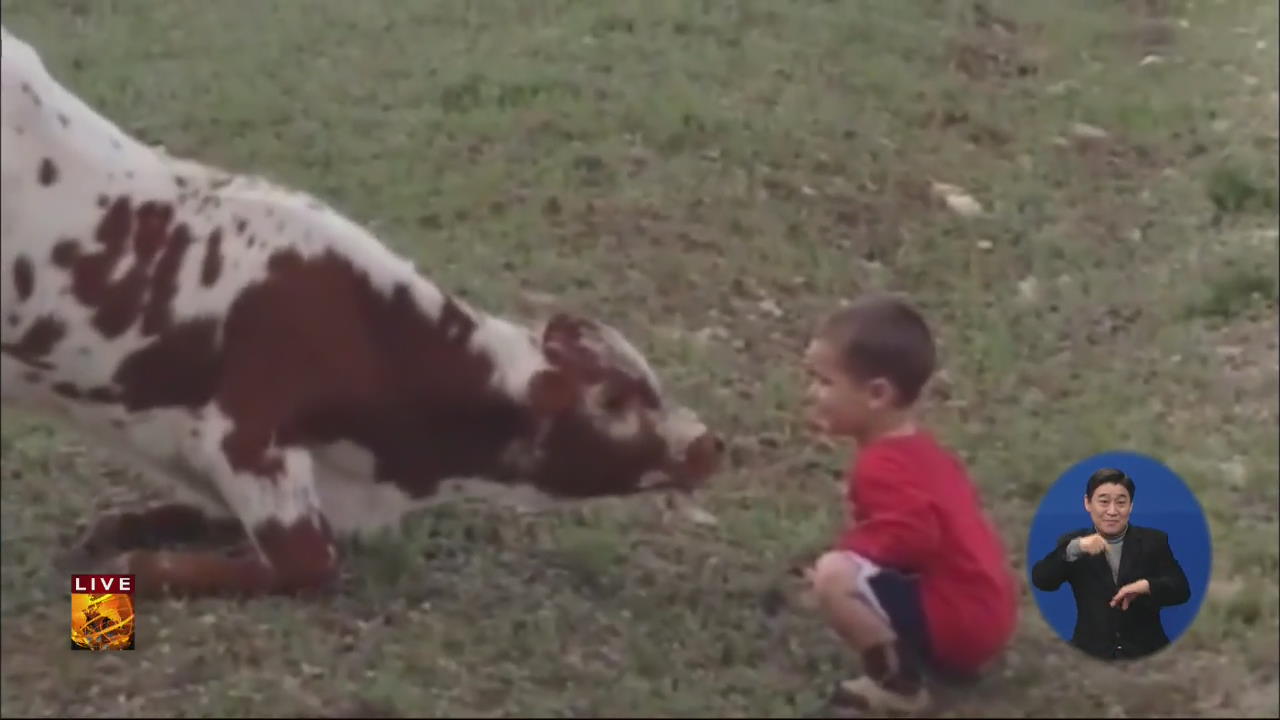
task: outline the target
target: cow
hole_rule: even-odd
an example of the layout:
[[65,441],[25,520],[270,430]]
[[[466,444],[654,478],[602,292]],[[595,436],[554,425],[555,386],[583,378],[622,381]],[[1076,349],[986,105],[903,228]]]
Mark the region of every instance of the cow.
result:
[[[268,180],[171,155],[128,134],[51,77],[36,49],[3,29],[2,401],[62,423],[176,493],[176,499],[103,515],[89,524],[73,555],[95,571],[133,573],[144,596],[275,595],[332,590],[339,571],[338,538],[396,525],[408,513],[444,500],[481,496],[535,509],[594,499],[650,493],[688,497],[719,471],[725,444],[692,410],[670,399],[644,356],[610,324],[562,309],[520,322],[482,311],[434,283],[368,231],[314,196]],[[212,548],[189,545],[214,538]]]

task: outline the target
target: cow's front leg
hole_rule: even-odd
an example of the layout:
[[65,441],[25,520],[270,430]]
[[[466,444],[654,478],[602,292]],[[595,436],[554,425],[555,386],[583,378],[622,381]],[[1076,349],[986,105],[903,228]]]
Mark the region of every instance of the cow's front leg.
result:
[[180,502],[165,502],[151,505],[138,511],[111,512],[99,516],[72,546],[69,556],[87,560],[101,559],[122,551],[136,549],[158,549],[168,545],[188,543],[205,543],[217,546],[229,546],[247,539],[243,524],[236,516],[215,516],[198,507]]
[[110,565],[116,571],[136,574],[136,592],[142,595],[184,596],[289,594],[330,588],[337,578],[337,549],[329,525],[322,515],[314,485],[311,456],[305,449],[272,447],[233,432],[225,437],[206,436],[193,453],[193,464],[212,476],[227,502],[247,530],[250,543],[242,553],[136,550],[117,556]]

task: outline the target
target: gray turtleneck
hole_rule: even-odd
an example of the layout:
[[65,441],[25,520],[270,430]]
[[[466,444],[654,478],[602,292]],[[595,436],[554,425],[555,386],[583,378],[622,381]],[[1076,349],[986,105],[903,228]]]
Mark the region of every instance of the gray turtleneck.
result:
[[[1124,532],[1114,538],[1103,536],[1107,543],[1105,550],[1107,560],[1112,572],[1113,582],[1118,582],[1118,572],[1124,540],[1127,530],[1127,525]],[[1079,558],[1083,552],[1080,547],[1081,537],[1076,537],[1069,542],[1065,550],[1065,554],[1067,562],[1073,562]]]

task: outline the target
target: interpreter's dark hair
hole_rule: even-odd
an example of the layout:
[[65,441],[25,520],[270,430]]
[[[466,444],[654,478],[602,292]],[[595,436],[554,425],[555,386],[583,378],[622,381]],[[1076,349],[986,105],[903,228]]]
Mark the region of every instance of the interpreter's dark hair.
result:
[[849,306],[829,314],[820,327],[818,337],[830,343],[840,360],[844,370],[855,379],[864,382],[877,378],[886,378],[895,389],[899,407],[916,403],[925,384],[934,372],[936,360],[936,349],[929,327],[919,312],[904,299],[890,293],[872,293],[861,297]]
[[1136,493],[1135,483],[1128,475],[1119,469],[1111,468],[1103,468],[1094,472],[1088,480],[1086,488],[1086,499],[1092,500],[1093,495],[1099,486],[1110,483],[1124,486],[1129,494],[1130,501],[1132,502]]

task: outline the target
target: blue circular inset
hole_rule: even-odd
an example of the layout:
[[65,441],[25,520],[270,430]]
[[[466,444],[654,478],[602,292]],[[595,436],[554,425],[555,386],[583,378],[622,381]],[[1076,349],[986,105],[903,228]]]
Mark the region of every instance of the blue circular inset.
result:
[[[1034,567],[1055,552],[1063,535],[1079,531],[1095,532],[1093,521],[1084,504],[1087,484],[1094,472],[1105,468],[1114,468],[1128,475],[1135,484],[1128,527],[1154,529],[1166,533],[1173,558],[1184,573],[1190,593],[1187,601],[1159,608],[1160,624],[1172,645],[1192,623],[1204,598],[1211,572],[1212,549],[1208,524],[1198,500],[1178,475],[1155,458],[1133,452],[1114,451],[1096,455],[1074,465],[1057,480],[1044,497],[1031,524],[1027,549],[1028,580],[1041,614],[1060,637],[1070,643],[1077,623],[1077,600],[1069,580],[1050,592],[1036,587]],[[1097,586],[1106,585],[1106,565],[1094,564],[1103,569],[1085,582]],[[1123,621],[1117,611],[1112,613],[1111,630]],[[1049,562],[1042,566],[1042,573],[1048,574]],[[1120,568],[1125,569],[1122,546]]]

